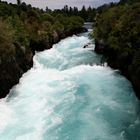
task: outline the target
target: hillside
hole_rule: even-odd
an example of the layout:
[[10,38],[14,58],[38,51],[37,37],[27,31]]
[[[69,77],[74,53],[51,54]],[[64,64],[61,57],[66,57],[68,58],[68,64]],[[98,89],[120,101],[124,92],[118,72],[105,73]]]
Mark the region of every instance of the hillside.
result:
[[5,2],[0,2],[0,58],[0,94],[0,98],[6,96],[9,91],[10,88],[17,83],[22,74],[28,70],[32,65],[32,58],[36,50],[37,51],[42,51],[42,50],[51,48],[52,45],[57,42],[61,39],[66,37],[67,36],[85,31],[83,27],[84,20],[81,18],[77,16],[66,16],[63,14],[59,14],[52,15],[44,11],[37,8],[35,8],[30,5],[26,5],[26,3],[22,3],[18,0],[18,5],[14,4],[9,4]]
[[134,86],[135,89],[138,97],[140,98],[140,25],[140,2],[137,0],[123,0],[119,3],[114,5],[107,5],[99,8],[96,17],[96,26],[95,26],[93,35],[95,39],[96,46],[95,50],[96,52],[104,54],[106,60],[110,66],[116,69],[120,69],[122,73],[123,74],[131,81]]

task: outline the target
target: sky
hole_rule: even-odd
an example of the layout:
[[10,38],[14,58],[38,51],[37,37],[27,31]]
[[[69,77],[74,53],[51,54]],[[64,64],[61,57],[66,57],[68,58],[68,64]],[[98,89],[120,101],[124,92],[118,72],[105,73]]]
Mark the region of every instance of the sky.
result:
[[[44,9],[45,9],[47,5],[50,9],[60,9],[64,7],[64,5],[72,6],[73,7],[75,6],[79,8],[80,9],[84,4],[87,8],[89,6],[93,7],[97,7],[105,3],[113,2],[117,2],[120,0],[22,0],[22,2],[26,2],[27,4],[31,4],[32,6],[37,7]],[[16,0],[1,0],[3,1],[7,1],[12,3],[16,3]]]

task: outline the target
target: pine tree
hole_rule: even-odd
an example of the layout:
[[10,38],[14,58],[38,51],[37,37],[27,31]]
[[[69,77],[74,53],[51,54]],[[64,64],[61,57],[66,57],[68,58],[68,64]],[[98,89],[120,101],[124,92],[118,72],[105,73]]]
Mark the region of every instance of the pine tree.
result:
[[21,0],[17,0],[17,4],[20,5],[21,4]]

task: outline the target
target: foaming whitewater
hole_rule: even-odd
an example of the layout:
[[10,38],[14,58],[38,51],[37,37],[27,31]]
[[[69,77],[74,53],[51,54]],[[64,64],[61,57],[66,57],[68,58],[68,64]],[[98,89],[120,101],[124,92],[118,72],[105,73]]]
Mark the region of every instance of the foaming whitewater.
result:
[[[120,72],[107,67],[100,66],[101,57],[93,52],[94,46],[86,33],[79,36],[73,36],[65,39],[54,45],[52,49],[37,53],[34,57],[34,66],[26,73],[21,77],[19,84],[12,88],[9,95],[4,99],[0,100],[0,140],[140,140],[140,127],[139,106],[139,102],[135,96],[133,89],[129,81],[118,73]],[[90,43],[91,48],[82,48],[89,43]]]

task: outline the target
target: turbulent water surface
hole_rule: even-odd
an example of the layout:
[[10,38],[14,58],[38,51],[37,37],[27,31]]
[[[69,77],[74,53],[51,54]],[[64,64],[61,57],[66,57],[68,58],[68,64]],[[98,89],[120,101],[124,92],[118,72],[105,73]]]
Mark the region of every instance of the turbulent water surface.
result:
[[[108,67],[101,66],[100,61],[101,57],[92,51],[93,48],[82,48],[85,44],[93,42],[88,37],[87,33],[77,36],[73,36],[65,39],[54,45],[52,49],[37,53],[34,57],[34,64],[33,68],[23,75],[18,85],[15,86],[11,91],[8,97],[0,101],[0,140],[140,140],[140,129],[139,106],[139,102],[136,98],[130,82],[120,75],[118,71],[115,71]],[[95,47],[92,43],[90,46]]]

